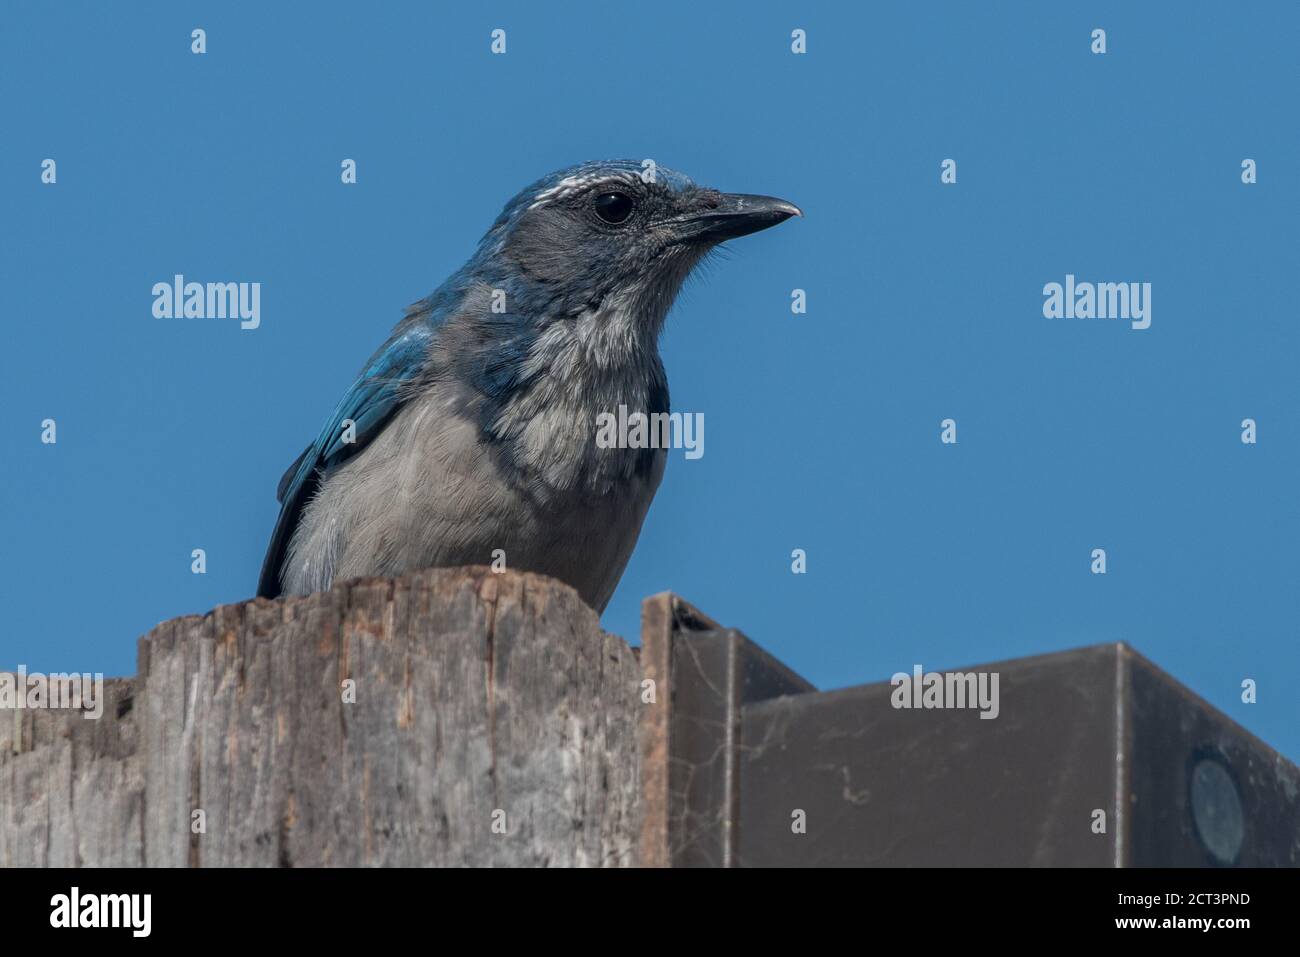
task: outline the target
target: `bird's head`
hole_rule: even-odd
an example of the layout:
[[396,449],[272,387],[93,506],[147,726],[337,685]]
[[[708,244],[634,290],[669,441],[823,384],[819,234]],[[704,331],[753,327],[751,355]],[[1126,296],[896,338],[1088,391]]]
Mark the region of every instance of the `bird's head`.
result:
[[507,206],[484,238],[477,257],[480,265],[516,278],[530,296],[546,300],[545,315],[552,320],[613,309],[636,316],[655,335],[684,280],[705,255],[719,243],[770,227],[802,213],[793,203],[767,196],[725,193],[698,186],[682,174],[645,162],[625,160],[587,163],[553,173],[524,189]]

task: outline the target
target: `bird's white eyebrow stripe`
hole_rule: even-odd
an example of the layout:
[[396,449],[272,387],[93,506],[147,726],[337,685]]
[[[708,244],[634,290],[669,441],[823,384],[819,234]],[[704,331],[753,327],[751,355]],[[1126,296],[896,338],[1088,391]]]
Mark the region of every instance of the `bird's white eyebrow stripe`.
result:
[[638,177],[633,173],[591,173],[566,177],[555,185],[536,194],[532,203],[528,208],[533,209],[551,202],[562,199],[591,185],[603,182],[626,184],[634,182]]

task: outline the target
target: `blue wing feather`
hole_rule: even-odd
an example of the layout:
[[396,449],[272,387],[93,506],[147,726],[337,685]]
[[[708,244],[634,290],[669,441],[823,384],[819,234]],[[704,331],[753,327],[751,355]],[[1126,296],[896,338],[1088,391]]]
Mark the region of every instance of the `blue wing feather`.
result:
[[[412,315],[373,357],[339,403],[317,438],[286,471],[277,488],[277,495],[282,507],[264,562],[258,586],[258,596],[273,598],[280,594],[280,574],[286,551],[303,509],[318,485],[322,473],[342,463],[365,447],[384,427],[406,399],[405,387],[422,369],[439,318],[425,312]],[[344,423],[349,419],[354,423],[355,441],[344,442]]]

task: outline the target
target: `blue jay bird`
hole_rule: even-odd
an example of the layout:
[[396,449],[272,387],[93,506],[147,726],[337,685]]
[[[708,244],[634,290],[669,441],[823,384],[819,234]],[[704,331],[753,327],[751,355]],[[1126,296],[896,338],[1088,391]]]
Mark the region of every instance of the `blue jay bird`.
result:
[[335,580],[364,576],[390,576],[425,567],[488,564],[502,548],[508,567],[542,573],[570,583],[596,611],[603,611],[620,579],[665,468],[664,448],[601,448],[596,441],[597,415],[625,407],[648,414],[667,412],[670,399],[657,341],[665,317],[686,276],[717,243],[764,229],[802,213],[789,202],[765,196],[719,193],[663,167],[646,174],[636,161],[591,162],[551,174],[523,190],[505,206],[469,261],[428,297],[414,304],[364,368],[313,442],[285,473],[277,488],[281,509],[262,568],[257,594],[268,598],[326,590]]

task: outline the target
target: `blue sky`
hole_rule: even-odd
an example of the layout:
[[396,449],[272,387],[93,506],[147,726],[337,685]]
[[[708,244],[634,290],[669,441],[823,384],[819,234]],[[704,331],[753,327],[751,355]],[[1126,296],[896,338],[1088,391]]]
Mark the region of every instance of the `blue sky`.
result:
[[[1296,314],[1297,197],[1294,48],[1300,8],[1183,4],[1176,17],[1130,4],[955,3],[789,4],[314,4],[309,14],[270,3],[8,3],[0,16],[0,199],[7,340],[0,379],[6,422],[1,666],[133,673],[136,638],[159,621],[250,597],[276,512],[275,484],[403,310],[461,264],[508,197],[544,172],[589,158],[646,157],[725,190],[776,194],[802,205],[807,217],[743,240],[682,295],[662,341],[675,409],[705,414],[707,454],[693,462],[676,452],[604,626],[635,638],[641,597],[669,588],[749,635],[823,688],[881,680],[916,663],[938,669],[1123,639],[1287,755],[1299,758],[1300,327]],[[153,318],[150,288],[174,276],[262,283],[262,327]],[[1043,318],[1043,286],[1070,274],[1089,281],[1152,283],[1152,325]],[[40,422],[58,420],[58,445],[40,444]],[[940,420],[957,420],[958,444],[940,444]],[[342,159],[358,161],[358,184],[340,184]],[[1109,573],[1090,574],[1090,553],[1105,547]],[[1258,704],[1240,702],[1242,679],[1259,681]],[[507,30],[507,54],[489,53],[490,31]],[[194,547],[207,549],[207,575],[189,572]],[[793,288],[807,290],[807,315],[790,314]],[[1258,444],[1239,441],[1244,417],[1258,421]],[[807,550],[808,573],[791,574],[791,549]],[[1089,52],[1093,28],[1107,29],[1107,54]],[[207,54],[189,52],[194,27],[207,30]],[[790,53],[794,27],[808,31],[807,54]],[[40,183],[42,159],[57,160],[57,184]],[[1258,184],[1241,183],[1242,159],[1257,160]],[[957,184],[939,183],[945,158],[958,162]]]

